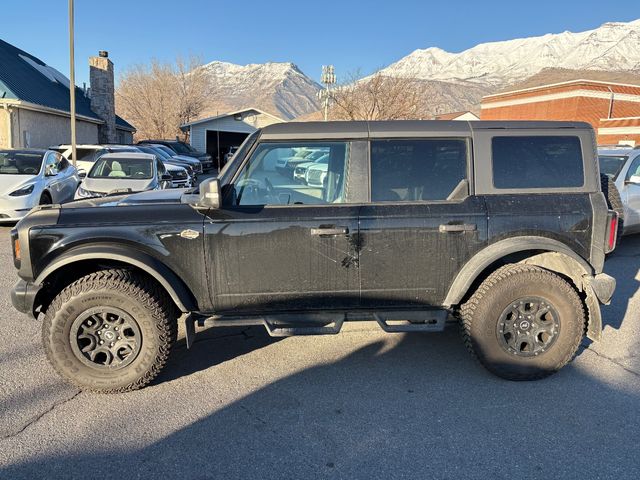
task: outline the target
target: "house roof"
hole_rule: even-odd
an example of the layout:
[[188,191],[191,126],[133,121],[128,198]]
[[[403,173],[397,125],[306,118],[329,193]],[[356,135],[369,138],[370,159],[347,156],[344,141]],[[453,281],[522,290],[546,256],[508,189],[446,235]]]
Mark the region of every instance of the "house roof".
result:
[[[0,39],[0,99],[13,99],[65,112],[70,112],[70,82],[62,73],[26,52]],[[90,100],[81,89],[75,86],[76,114],[102,123],[100,117],[91,109]],[[121,128],[135,130],[133,126],[120,117],[116,116],[116,126]]]
[[543,84],[529,87],[503,91],[498,93],[483,96],[482,99],[490,99],[522,93],[533,92],[540,90],[576,85],[586,85],[605,86],[628,87],[636,89],[640,87],[640,85],[636,84],[623,83],[584,79],[574,79],[576,80],[571,80],[553,83]]
[[186,127],[202,123],[204,123],[231,116],[247,112],[254,111],[260,114],[265,115],[271,117],[279,122],[284,122],[286,121],[276,116],[264,111],[257,108],[250,107],[252,108],[247,108],[214,116],[196,120],[194,121],[183,124],[180,128]]
[[463,115],[467,114],[471,114],[477,117],[473,112],[469,111],[459,111],[455,112],[450,112],[436,115],[434,118],[438,120],[452,120]]

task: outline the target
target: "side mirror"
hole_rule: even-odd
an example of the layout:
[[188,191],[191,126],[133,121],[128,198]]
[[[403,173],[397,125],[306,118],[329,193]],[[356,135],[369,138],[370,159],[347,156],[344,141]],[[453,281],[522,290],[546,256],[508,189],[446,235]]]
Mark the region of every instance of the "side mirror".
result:
[[221,200],[221,193],[220,182],[218,178],[212,178],[206,180],[200,184],[199,190],[200,192],[199,205],[216,209],[220,208]]
[[77,172],[78,177],[81,179],[82,179],[86,178],[87,174],[87,172],[83,169],[79,169]]
[[164,181],[172,181],[173,179],[173,178],[170,174],[166,173],[165,173],[161,175],[161,180]]
[[640,185],[640,175],[632,175],[625,183],[637,185]]
[[47,165],[45,169],[45,176],[56,176],[58,173],[58,171],[55,165]]

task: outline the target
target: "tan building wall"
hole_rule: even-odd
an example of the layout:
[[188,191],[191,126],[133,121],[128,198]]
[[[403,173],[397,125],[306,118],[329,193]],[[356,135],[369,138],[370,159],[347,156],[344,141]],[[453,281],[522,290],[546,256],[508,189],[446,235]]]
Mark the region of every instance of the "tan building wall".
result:
[[0,148],[8,148],[8,112],[4,109],[0,107]]
[[[22,109],[14,108],[12,115],[12,148],[44,148],[62,143],[70,143],[70,118],[65,116]],[[77,143],[98,143],[98,124],[77,119],[76,126]],[[7,112],[3,110],[0,116],[0,127],[2,131],[0,135],[0,148],[8,148],[8,143],[6,138],[7,126]]]

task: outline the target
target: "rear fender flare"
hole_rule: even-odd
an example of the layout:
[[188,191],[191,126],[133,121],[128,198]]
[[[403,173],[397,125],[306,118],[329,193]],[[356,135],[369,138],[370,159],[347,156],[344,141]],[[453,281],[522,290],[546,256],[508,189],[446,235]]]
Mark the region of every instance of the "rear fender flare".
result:
[[528,263],[540,266],[549,270],[565,274],[571,278],[579,290],[583,290],[582,275],[593,275],[593,270],[586,260],[574,252],[566,245],[556,240],[544,237],[524,236],[502,240],[490,245],[478,253],[464,265],[455,278],[443,303],[445,307],[449,308],[460,303],[467,293],[476,279],[492,264],[508,255],[520,252],[535,250],[544,252],[523,260],[523,263]]

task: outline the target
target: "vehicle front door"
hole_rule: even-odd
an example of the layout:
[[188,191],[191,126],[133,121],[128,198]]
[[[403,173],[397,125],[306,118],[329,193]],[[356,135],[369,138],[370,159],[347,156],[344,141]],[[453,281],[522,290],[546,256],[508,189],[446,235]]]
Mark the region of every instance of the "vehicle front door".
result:
[[60,164],[61,155],[56,152],[50,151],[45,154],[45,172],[46,188],[49,192],[53,203],[61,203],[66,201],[65,192],[66,181],[68,177],[65,172],[59,170]]
[[[211,291],[216,311],[251,312],[355,307],[359,304],[358,237],[358,207],[349,203],[347,180],[354,142],[340,141],[321,142],[310,141],[291,143],[259,143],[228,184],[223,187],[223,207],[209,211],[205,225],[207,261]],[[277,159],[302,150],[326,149],[330,156],[323,187],[311,187],[294,182],[292,177],[284,176],[276,170]]]
[[625,182],[621,194],[624,204],[626,204],[625,215],[626,215],[625,222],[630,231],[640,231],[640,155],[637,155],[630,165],[625,178]]
[[469,195],[469,141],[464,138],[415,139],[371,140],[370,170],[371,202],[361,209],[360,220],[362,307],[390,307],[421,306],[427,308],[441,305],[456,273],[486,243],[487,231],[486,209],[483,200]]

